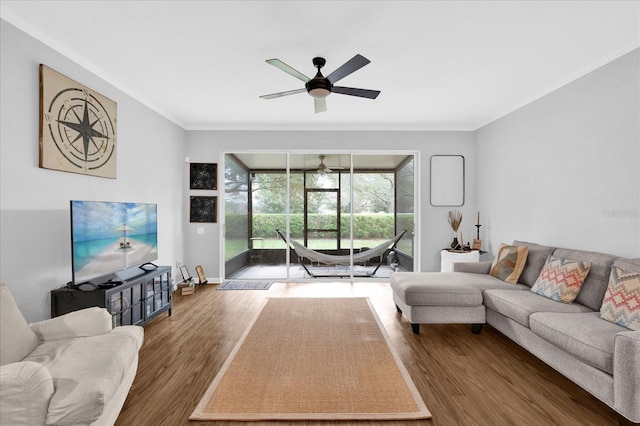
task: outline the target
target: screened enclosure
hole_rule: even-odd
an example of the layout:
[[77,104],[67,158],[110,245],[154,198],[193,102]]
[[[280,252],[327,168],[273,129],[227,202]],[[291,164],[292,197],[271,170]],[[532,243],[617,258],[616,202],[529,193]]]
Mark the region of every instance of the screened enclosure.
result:
[[[413,270],[415,207],[415,195],[414,154],[389,154],[241,153],[227,153],[224,158],[225,179],[224,208],[225,233],[224,238],[225,278],[260,279],[264,278],[275,279],[325,277],[348,278],[356,277],[383,278],[395,270]],[[405,231],[400,240],[391,245],[381,254],[372,249]],[[294,244],[313,251],[302,255],[294,249]],[[368,259],[368,252],[375,255]]]

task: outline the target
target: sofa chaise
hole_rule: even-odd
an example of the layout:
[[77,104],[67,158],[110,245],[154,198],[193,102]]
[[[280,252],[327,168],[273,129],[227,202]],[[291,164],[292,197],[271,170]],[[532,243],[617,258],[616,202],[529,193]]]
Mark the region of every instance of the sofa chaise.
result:
[[[640,259],[624,259],[606,254],[557,248],[516,240],[510,247],[520,251],[525,247],[526,259],[516,282],[510,283],[492,272],[497,262],[454,263],[454,272],[396,272],[391,275],[391,285],[397,310],[407,318],[416,334],[420,332],[420,324],[439,323],[470,323],[474,333],[480,333],[483,324],[487,323],[523,347],[619,413],[621,423],[640,423],[640,317],[638,311],[631,312],[632,324],[619,325],[613,318],[604,319],[609,313],[608,308],[616,309],[618,295],[611,290],[614,273],[624,271],[626,289],[632,284],[634,292],[628,302],[637,308],[640,304],[640,290],[637,285],[640,279]],[[551,271],[553,262],[564,262],[589,266],[573,302],[562,302],[542,293],[540,283],[544,281],[542,276]]]
[[0,425],[113,425],[125,401],[136,374],[138,363],[138,353],[143,341],[143,329],[138,326],[125,326],[113,328],[111,315],[103,308],[88,308],[44,321],[28,324],[20,312],[8,288],[0,283]]

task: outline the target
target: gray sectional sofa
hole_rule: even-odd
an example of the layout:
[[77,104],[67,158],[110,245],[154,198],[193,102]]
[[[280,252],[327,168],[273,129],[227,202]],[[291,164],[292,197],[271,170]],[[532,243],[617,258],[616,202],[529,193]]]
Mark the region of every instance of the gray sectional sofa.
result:
[[[484,323],[489,324],[608,405],[621,415],[621,422],[640,423],[640,333],[600,318],[600,309],[608,284],[612,264],[630,272],[640,272],[640,259],[625,259],[605,254],[551,247],[528,242],[516,241],[512,245],[529,247],[525,266],[516,284],[507,283],[489,274],[492,262],[460,263],[454,264],[454,272],[397,272],[391,275],[391,285],[397,310],[405,315],[412,325],[414,333],[420,333],[420,324],[439,323],[473,323],[473,332],[479,333]],[[530,291],[549,255],[557,258],[591,262],[591,268],[574,302],[568,304],[555,301]]]

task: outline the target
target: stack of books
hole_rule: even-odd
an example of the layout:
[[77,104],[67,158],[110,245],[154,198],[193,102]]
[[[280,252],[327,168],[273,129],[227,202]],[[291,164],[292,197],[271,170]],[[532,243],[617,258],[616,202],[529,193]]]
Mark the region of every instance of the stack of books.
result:
[[189,281],[184,281],[180,282],[177,286],[179,290],[180,290],[182,295],[188,295],[193,294],[195,289],[193,280],[187,280]]

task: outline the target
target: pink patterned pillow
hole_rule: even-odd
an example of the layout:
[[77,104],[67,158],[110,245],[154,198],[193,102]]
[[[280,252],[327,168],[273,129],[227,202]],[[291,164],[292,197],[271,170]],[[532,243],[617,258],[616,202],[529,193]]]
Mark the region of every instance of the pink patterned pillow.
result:
[[607,290],[600,310],[601,318],[633,330],[640,330],[640,272],[627,272],[617,267],[612,266]]
[[577,296],[585,279],[589,272],[591,266],[591,262],[581,261],[573,261],[565,259],[561,259],[548,256],[539,276],[530,291],[538,294],[563,303],[572,303]]

